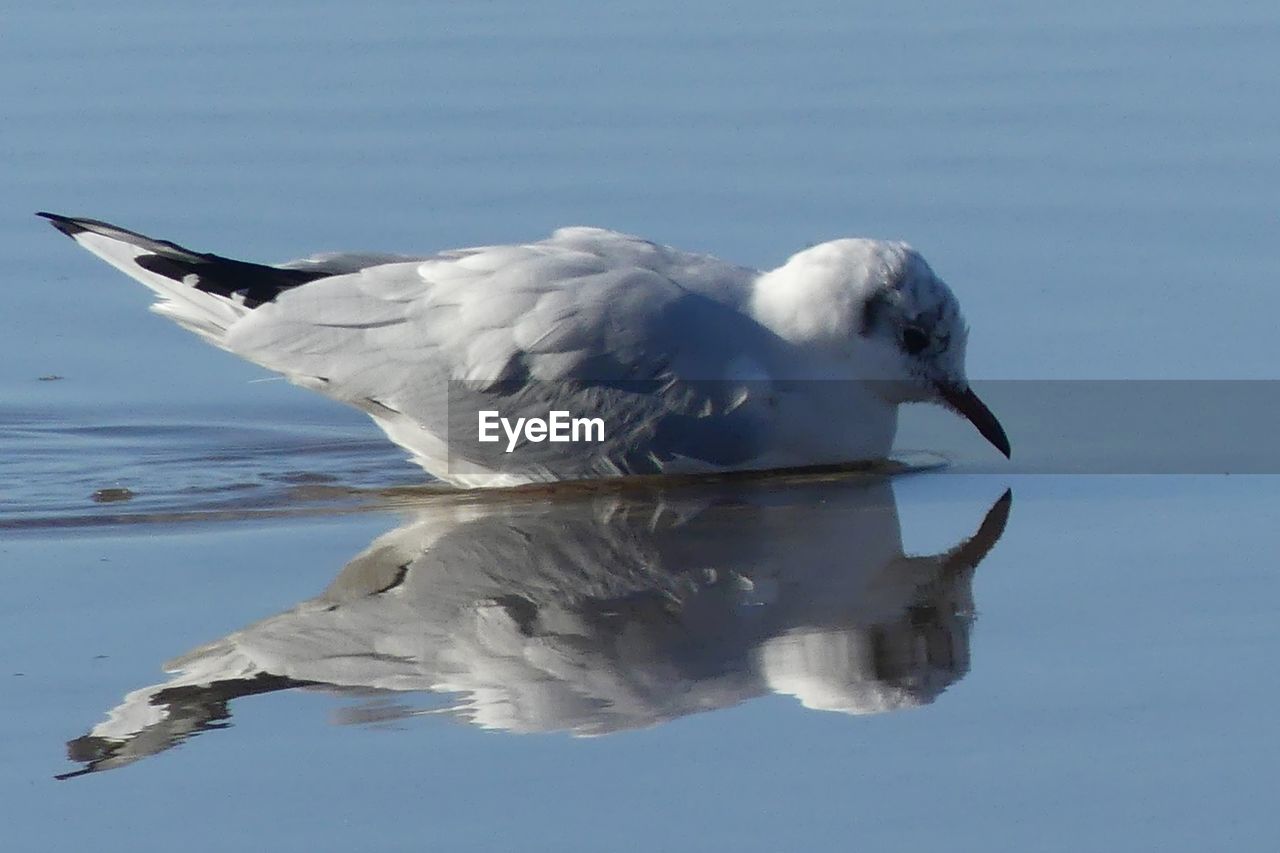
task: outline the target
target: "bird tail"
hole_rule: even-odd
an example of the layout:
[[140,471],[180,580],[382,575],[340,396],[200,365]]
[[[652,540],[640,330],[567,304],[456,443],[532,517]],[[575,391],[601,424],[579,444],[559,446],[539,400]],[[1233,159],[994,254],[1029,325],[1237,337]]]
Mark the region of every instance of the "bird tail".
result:
[[330,273],[317,270],[285,269],[224,258],[213,254],[195,252],[171,242],[158,240],[101,221],[42,212],[36,214],[49,220],[53,226],[108,263],[144,284],[161,298],[151,309],[220,347],[228,328],[251,310],[276,298],[282,292]]

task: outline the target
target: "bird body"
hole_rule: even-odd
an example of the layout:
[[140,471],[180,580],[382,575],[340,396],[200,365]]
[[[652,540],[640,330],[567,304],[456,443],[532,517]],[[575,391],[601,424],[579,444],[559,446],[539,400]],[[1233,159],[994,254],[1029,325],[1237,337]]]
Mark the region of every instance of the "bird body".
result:
[[[153,309],[220,347],[366,412],[429,473],[460,486],[502,486],[616,475],[761,469],[879,460],[890,453],[900,402],[934,400],[958,409],[1007,455],[1008,442],[994,417],[969,389],[962,370],[966,331],[954,298],[919,255],[903,243],[841,239],[809,248],[767,273],[597,228],[563,228],[543,241],[448,251],[429,256],[336,253],[270,267],[193,251],[95,220],[41,214],[82,246],[151,288],[159,298]],[[602,421],[599,441],[577,442],[538,436],[531,423],[556,411]],[[487,410],[526,428],[510,440],[489,441],[482,418]]]

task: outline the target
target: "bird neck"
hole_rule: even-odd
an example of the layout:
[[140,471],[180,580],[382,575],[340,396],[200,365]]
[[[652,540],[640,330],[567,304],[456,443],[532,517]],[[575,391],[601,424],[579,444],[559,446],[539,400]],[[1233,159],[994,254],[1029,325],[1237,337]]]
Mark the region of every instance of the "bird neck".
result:
[[820,358],[847,357],[856,343],[856,319],[861,309],[861,299],[855,288],[850,288],[847,277],[821,260],[799,256],[781,267],[761,274],[755,281],[749,307],[753,319],[796,348]]

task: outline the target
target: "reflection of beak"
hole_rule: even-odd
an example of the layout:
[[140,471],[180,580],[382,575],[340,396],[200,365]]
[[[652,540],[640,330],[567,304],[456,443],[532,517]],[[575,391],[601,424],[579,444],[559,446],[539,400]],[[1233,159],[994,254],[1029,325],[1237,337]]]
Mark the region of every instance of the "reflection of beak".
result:
[[953,548],[943,556],[943,565],[948,573],[959,573],[973,571],[986,557],[1003,535],[1009,519],[1012,501],[1012,490],[1007,490],[991,507],[976,533],[971,537]]
[[968,419],[986,439],[1004,454],[1007,458],[1011,458],[1011,448],[1006,433],[996,417],[980,399],[970,387],[946,382],[938,382],[937,388],[946,405]]

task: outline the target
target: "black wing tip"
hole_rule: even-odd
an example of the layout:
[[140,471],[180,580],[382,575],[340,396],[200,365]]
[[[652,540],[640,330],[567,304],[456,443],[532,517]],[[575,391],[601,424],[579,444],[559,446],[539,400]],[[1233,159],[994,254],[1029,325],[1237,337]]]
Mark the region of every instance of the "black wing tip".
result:
[[74,237],[79,234],[90,230],[81,220],[44,211],[40,211],[35,214],[48,220],[57,230],[70,237]]
[[96,219],[72,217],[41,211],[35,215],[47,219],[58,230],[73,238],[87,232],[130,244],[142,250],[133,260],[138,267],[177,282],[187,282],[188,277],[195,275],[195,282],[188,282],[198,290],[227,298],[240,297],[245,308],[253,308],[275,299],[281,292],[332,274],[323,270],[306,270],[274,267],[231,259],[212,254],[199,253],[169,241],[160,240]]
[[206,256],[169,241],[158,240],[145,235],[101,220],[84,217],[72,217],[41,211],[35,215],[47,219],[59,231],[74,238],[83,233],[93,233],[115,240],[128,243],[156,254],[185,261],[197,261],[208,259]]

